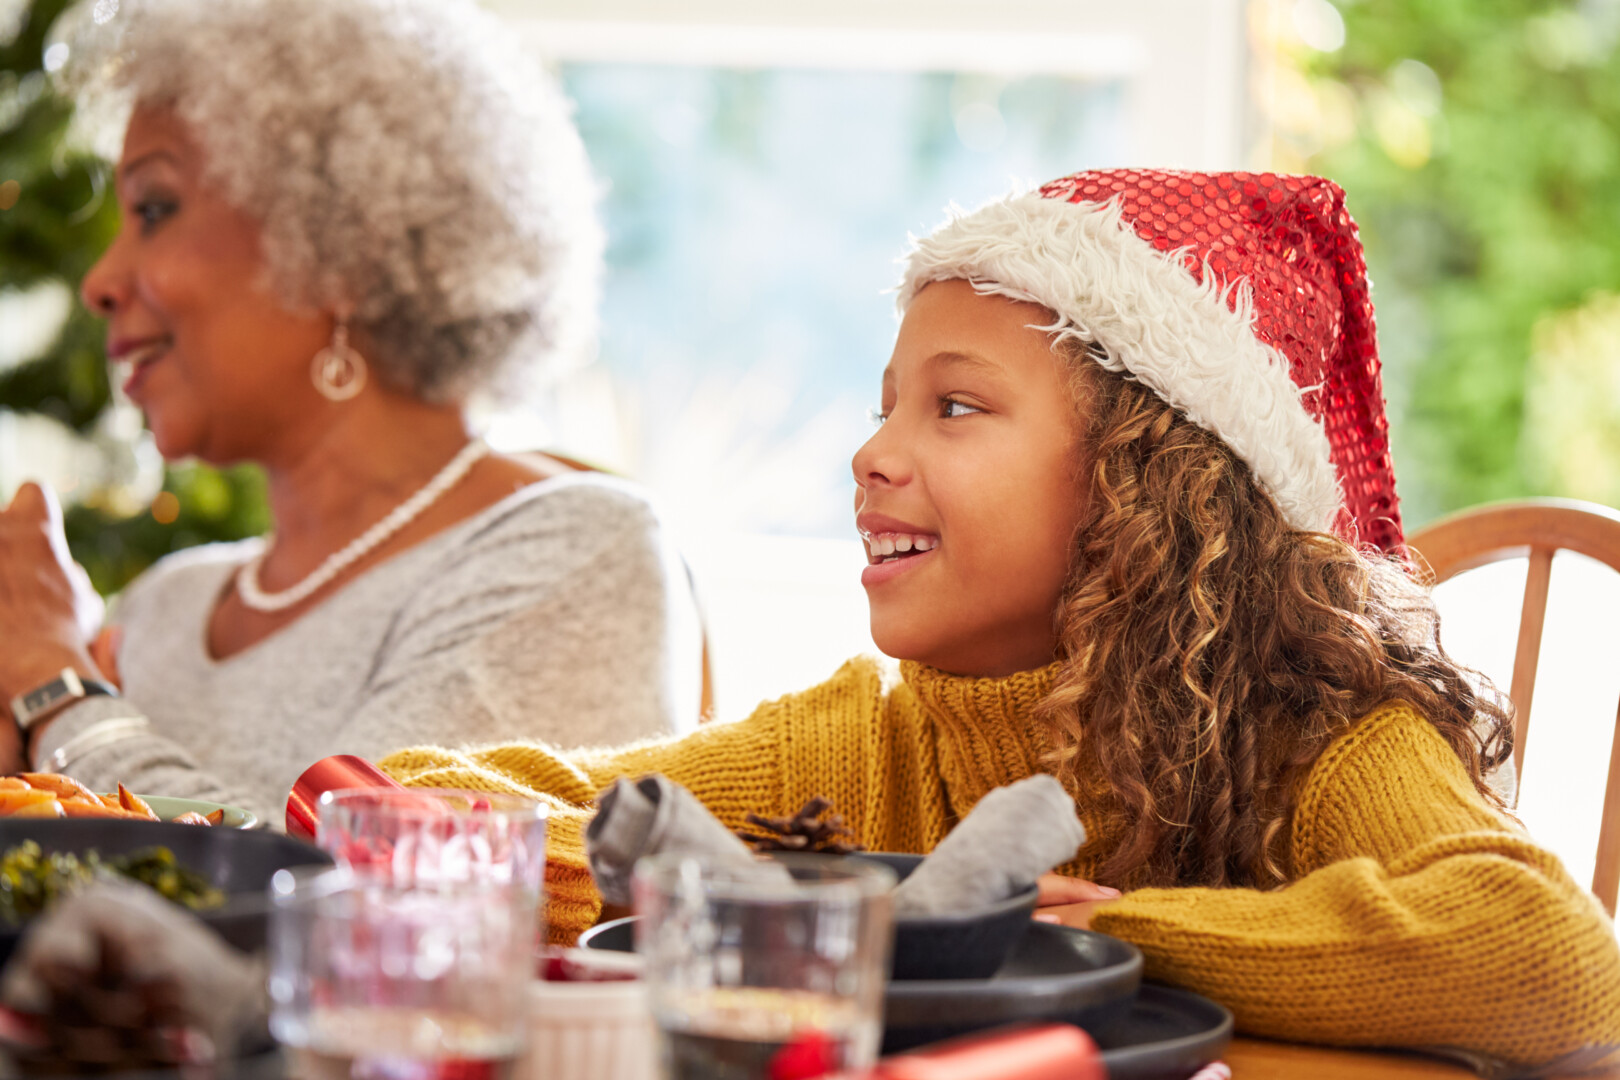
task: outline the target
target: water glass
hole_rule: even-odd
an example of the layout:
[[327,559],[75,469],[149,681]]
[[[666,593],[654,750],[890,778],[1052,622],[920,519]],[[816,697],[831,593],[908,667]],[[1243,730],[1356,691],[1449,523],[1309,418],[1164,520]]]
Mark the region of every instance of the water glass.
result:
[[335,870],[278,873],[271,887],[270,979],[272,1032],[287,1050],[291,1075],[299,1080],[498,1080],[510,1077],[526,1043],[528,995],[540,925],[545,823],[544,811],[531,801],[472,793],[365,790],[324,794],[320,805],[318,841],[338,861]]
[[632,881],[637,920],[637,951],[643,956],[664,1073],[668,1080],[794,1080],[869,1067],[875,1060],[881,1036],[883,991],[892,939],[892,871],[878,864],[811,856],[781,859],[789,875],[709,868],[689,856],[663,855],[641,860]]
[[544,874],[546,811],[533,800],[498,794],[450,790],[359,788],[325,792],[319,799],[317,844],[362,878],[404,888],[425,888],[470,883],[523,888],[534,894],[536,912]]

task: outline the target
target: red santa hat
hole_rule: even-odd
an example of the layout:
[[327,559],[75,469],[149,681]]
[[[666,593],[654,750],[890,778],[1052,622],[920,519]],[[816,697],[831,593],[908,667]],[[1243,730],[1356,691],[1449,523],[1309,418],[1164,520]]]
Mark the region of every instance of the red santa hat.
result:
[[1152,170],[1085,171],[954,217],[910,252],[898,300],[902,312],[921,288],[934,280],[967,279],[980,291],[1041,304],[1058,315],[1051,332],[1091,343],[1097,362],[1150,388],[1190,420],[1217,435],[1246,463],[1295,528],[1331,532],[1386,551],[1401,551],[1402,532],[1390,455],[1373,314],[1362,246],[1339,187],[1326,179],[1265,173],[1199,173]]

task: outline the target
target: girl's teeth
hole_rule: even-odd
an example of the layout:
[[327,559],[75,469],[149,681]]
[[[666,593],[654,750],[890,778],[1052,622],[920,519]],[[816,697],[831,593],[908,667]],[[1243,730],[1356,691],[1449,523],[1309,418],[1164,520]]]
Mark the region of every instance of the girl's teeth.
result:
[[866,537],[871,555],[876,558],[886,558],[901,553],[930,551],[939,545],[937,538],[924,535],[896,534],[877,534]]

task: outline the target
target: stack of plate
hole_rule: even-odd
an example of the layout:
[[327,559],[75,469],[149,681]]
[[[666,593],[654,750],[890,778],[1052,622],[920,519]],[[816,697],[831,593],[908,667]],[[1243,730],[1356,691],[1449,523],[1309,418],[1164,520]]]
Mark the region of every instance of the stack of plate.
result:
[[[1232,1015],[1220,1005],[1188,991],[1141,982],[1142,956],[1134,946],[1099,933],[1030,921],[997,972],[985,979],[892,980],[886,992],[884,1053],[893,1053],[943,1039],[1019,1021],[1055,1020],[1073,1023],[1087,1030],[1101,1050],[1112,1080],[1168,1080],[1185,1077],[1219,1056],[1232,1035]],[[580,937],[584,948],[634,951],[634,917],[603,923]]]

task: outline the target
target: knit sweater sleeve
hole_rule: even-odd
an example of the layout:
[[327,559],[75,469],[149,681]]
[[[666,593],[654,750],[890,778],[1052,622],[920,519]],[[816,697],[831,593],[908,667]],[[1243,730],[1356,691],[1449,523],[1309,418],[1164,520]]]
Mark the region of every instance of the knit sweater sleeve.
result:
[[804,733],[809,718],[821,718],[823,732],[857,733],[870,729],[883,695],[872,666],[857,661],[845,665],[832,679],[810,690],[765,703],[743,721],[707,725],[684,737],[641,742],[618,748],[563,752],[539,742],[518,742],[464,750],[418,747],[394,752],[380,762],[382,768],[407,786],[456,788],[514,793],[539,799],[548,806],[547,917],[551,940],[567,944],[596,921],[602,905],[589,876],[582,835],[597,793],[618,777],[661,773],[688,789],[728,827],[740,827],[749,812],[780,816],[798,808],[803,798],[794,777],[803,772],[805,755],[819,755],[837,735],[828,733],[825,740],[806,740]]
[[1602,1057],[1620,1045],[1620,951],[1613,926],[1592,896],[1571,879],[1556,857],[1535,845],[1477,795],[1460,762],[1432,725],[1405,704],[1393,703],[1361,721],[1325,753],[1306,779],[1291,829],[1295,881],[1274,891],[1197,888],[1140,889],[1096,912],[1094,928],[1136,943],[1146,954],[1149,976],[1203,992],[1233,1009],[1240,1031],[1322,1043],[1449,1050],[1498,1075],[1511,1075],[1514,1066],[1566,1058],[1569,1066]]

